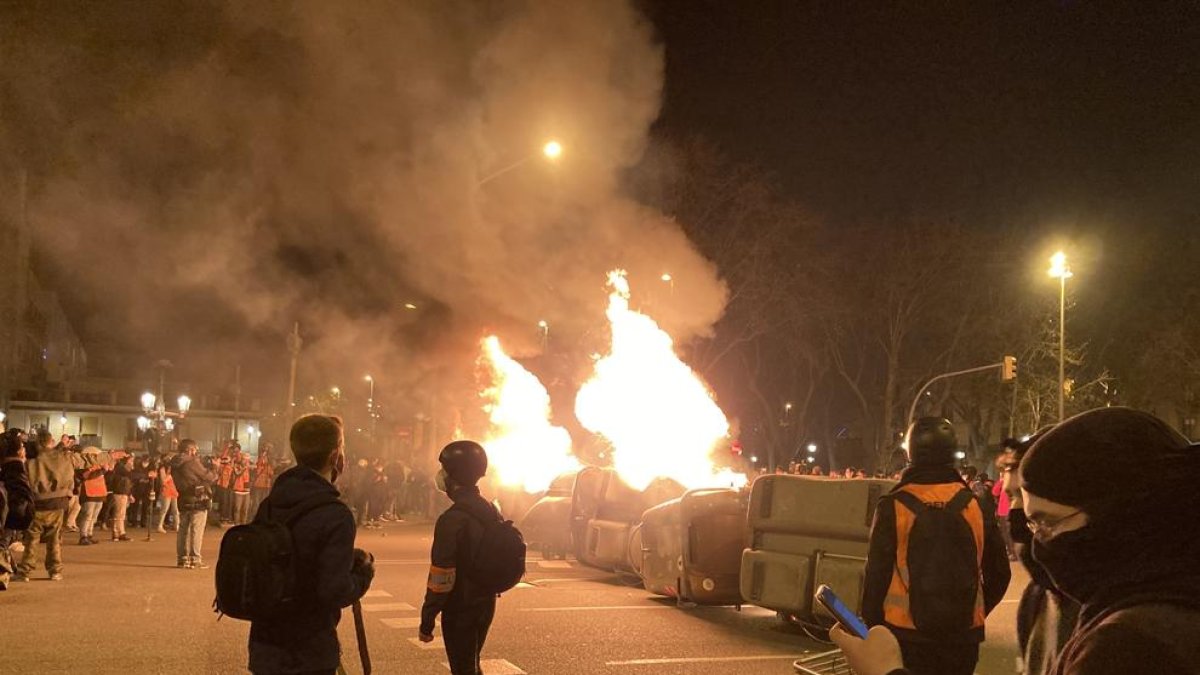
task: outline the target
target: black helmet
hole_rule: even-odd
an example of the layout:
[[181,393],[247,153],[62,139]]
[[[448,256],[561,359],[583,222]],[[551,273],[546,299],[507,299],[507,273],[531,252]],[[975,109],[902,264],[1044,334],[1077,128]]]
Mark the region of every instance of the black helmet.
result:
[[906,438],[906,451],[910,463],[914,465],[934,465],[953,464],[957,442],[953,425],[948,419],[935,417],[923,417],[916,420],[909,428]]
[[439,461],[448,476],[458,483],[464,485],[473,485],[486,474],[488,463],[487,456],[482,446],[473,441],[465,440],[459,440],[451,443],[443,448],[439,456]]

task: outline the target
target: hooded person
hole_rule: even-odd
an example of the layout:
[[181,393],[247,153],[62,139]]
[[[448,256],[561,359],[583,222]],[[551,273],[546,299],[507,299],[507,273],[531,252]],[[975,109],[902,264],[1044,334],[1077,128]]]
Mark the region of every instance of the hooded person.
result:
[[957,438],[950,420],[926,416],[915,421],[908,430],[905,448],[910,463],[893,490],[879,500],[872,525],[862,596],[862,615],[868,626],[884,625],[897,635],[906,661],[915,673],[935,675],[972,674],[977,666],[986,617],[1004,596],[1011,576],[1007,552],[992,510],[984,507],[956,469]]
[[[1044,569],[1046,582],[1081,605],[1079,620],[1050,671],[1056,675],[1124,675],[1143,672],[1200,673],[1200,518],[1200,492],[1195,489],[1194,476],[1200,468],[1200,448],[1150,414],[1126,408],[1115,407],[1093,410],[1066,420],[1039,437],[1023,458],[1019,470],[1025,510],[1032,536],[1031,557]],[[905,674],[895,636],[882,629],[873,629],[866,640],[859,640],[836,628],[830,633],[859,675]]]

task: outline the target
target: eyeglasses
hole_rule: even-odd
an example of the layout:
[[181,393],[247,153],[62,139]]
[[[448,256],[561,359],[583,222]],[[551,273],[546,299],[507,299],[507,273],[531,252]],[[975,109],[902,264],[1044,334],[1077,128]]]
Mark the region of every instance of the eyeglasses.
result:
[[1029,518],[1026,522],[1026,525],[1033,536],[1043,541],[1050,539],[1055,535],[1065,521],[1083,512],[1083,509],[1078,509],[1050,522],[1039,522]]

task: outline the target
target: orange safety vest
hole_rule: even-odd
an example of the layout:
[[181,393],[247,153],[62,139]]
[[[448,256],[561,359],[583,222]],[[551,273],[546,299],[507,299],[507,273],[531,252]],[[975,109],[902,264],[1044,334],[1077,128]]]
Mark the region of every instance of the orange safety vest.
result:
[[250,474],[249,467],[245,467],[240,472],[233,475],[232,478],[232,489],[234,492],[243,493],[249,491],[249,478]]
[[271,489],[274,477],[274,468],[268,461],[259,461],[256,465],[254,477],[252,484],[254,488],[265,489]]
[[90,498],[99,498],[107,496],[108,492],[105,476],[105,472],[99,469],[94,476],[83,481],[83,494]]
[[[896,523],[896,562],[893,572],[893,576],[883,603],[884,621],[894,627],[915,630],[916,626],[910,610],[908,552],[909,536],[916,520],[915,514],[898,500],[894,500]],[[976,546],[976,560],[980,575],[973,616],[973,628],[982,628],[985,623],[984,601],[982,587],[982,562],[984,543],[983,513],[977,500],[973,499],[962,513],[971,529]],[[945,483],[932,485],[910,484],[900,488],[926,503],[948,503],[960,490],[969,489],[958,483]]]
[[230,487],[233,473],[233,468],[231,463],[227,463],[220,466],[218,474],[218,479],[217,483],[220,487],[228,489]]

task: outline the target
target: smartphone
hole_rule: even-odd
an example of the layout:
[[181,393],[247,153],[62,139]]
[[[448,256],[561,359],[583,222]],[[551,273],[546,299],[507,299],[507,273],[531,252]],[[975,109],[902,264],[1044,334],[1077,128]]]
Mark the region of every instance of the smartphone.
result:
[[862,639],[867,639],[868,627],[855,613],[851,611],[829,586],[823,584],[816,591],[814,598],[829,611],[845,629]]

